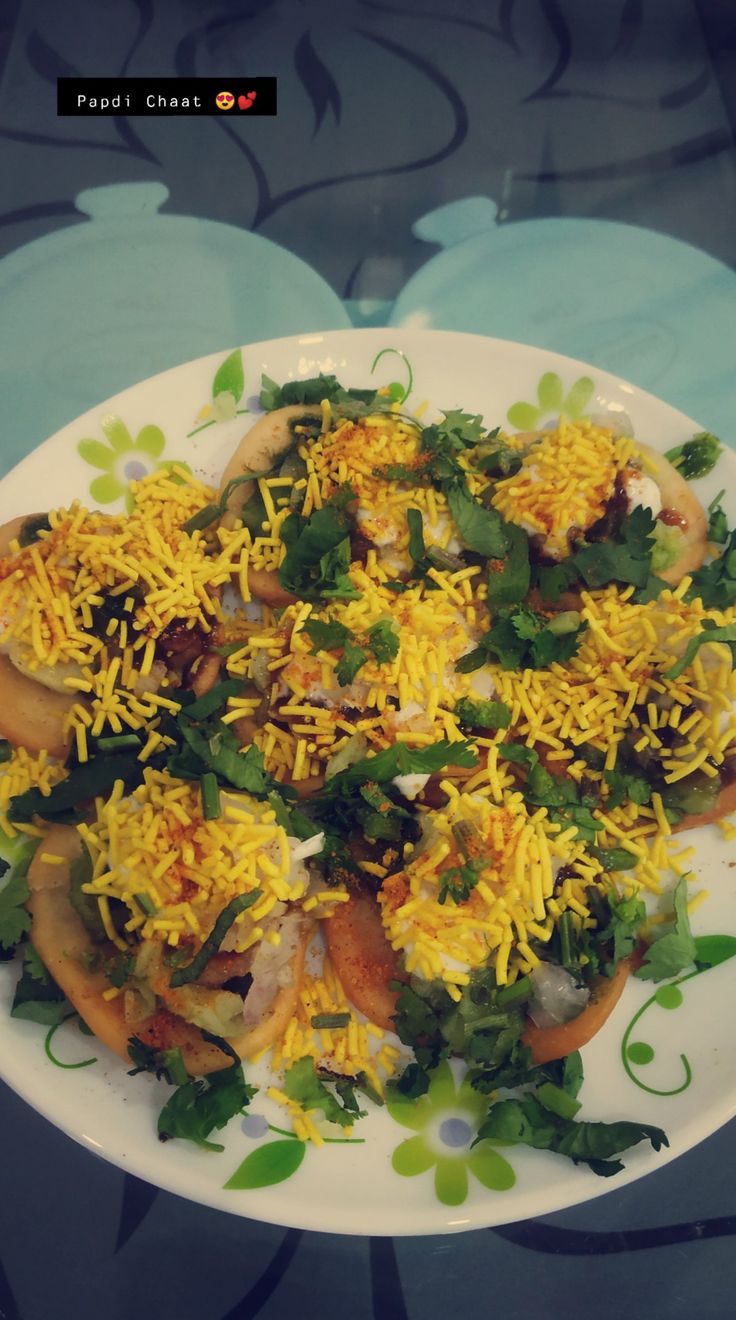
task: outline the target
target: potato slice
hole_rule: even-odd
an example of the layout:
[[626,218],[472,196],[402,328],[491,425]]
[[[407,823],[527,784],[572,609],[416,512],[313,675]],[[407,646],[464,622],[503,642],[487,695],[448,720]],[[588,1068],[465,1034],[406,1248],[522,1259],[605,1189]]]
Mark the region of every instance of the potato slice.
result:
[[[102,972],[88,970],[83,963],[85,956],[98,952],[81,920],[69,902],[70,866],[82,853],[78,832],[72,826],[53,826],[39,846],[28,872],[30,895],[28,906],[32,919],[31,940],[45,966],[97,1038],[127,1061],[127,1041],[131,1032],[124,1019],[122,996],[108,1002],[101,997],[110,984]],[[46,853],[67,858],[67,865],[44,862],[41,857]]]
[[7,739],[15,746],[22,746],[32,753],[37,753],[45,749],[53,756],[64,759],[72,739],[64,727],[65,718],[78,696],[54,691],[19,672],[7,656],[0,654],[0,736]]
[[[129,1064],[128,1041],[133,1034],[156,1050],[180,1048],[188,1071],[193,1075],[203,1075],[226,1066],[221,1050],[205,1041],[199,1030],[163,1008],[133,1028],[125,1021],[122,995],[107,1002],[101,997],[110,984],[102,971],[92,971],[84,964],[99,951],[69,900],[71,863],[82,854],[78,833],[72,826],[54,826],[48,831],[29,868],[28,879],[31,892],[28,905],[32,920],[31,939],[42,961],[96,1037]],[[291,963],[292,983],[278,990],[266,1018],[256,1026],[229,1041],[242,1059],[272,1045],[285,1029],[296,1008],[304,975],[305,955],[313,927],[306,923]],[[42,861],[43,853],[67,858],[67,865]]]
[[37,513],[17,516],[6,523],[0,526],[0,557],[8,555],[12,541],[19,538],[26,522],[44,517],[44,513]]
[[273,608],[280,608],[296,602],[298,597],[281,586],[278,570],[259,569],[248,567],[248,581],[251,592],[257,598]]
[[[229,481],[251,472],[259,472],[271,468],[278,457],[283,456],[294,446],[294,437],[290,424],[300,418],[309,417],[321,417],[321,407],[317,405],[303,405],[297,404],[278,409],[261,417],[242,439],[224,471],[220,485],[221,495]],[[222,520],[222,526],[232,527],[253,493],[254,486],[253,482],[245,482],[233,491],[228,501],[226,512]]]

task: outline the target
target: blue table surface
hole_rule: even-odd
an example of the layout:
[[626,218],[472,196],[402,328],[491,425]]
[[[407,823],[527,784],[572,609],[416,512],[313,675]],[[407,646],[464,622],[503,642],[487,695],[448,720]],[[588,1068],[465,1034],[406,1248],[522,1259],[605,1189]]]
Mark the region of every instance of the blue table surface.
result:
[[[734,442],[736,295],[736,11],[716,0],[399,0],[215,0],[203,7],[182,0],[6,0],[0,11],[0,470],[6,470],[55,429],[118,389],[187,358],[271,336],[351,325],[425,325],[500,335],[571,353],[628,377]],[[208,1210],[146,1185],[74,1145],[0,1084],[0,1320],[126,1320],[133,1316],[172,1320],[271,1320],[293,1314],[434,1318],[444,1314],[564,1317],[583,1304],[600,1317],[733,1316],[736,1126],[729,1125],[670,1166],[603,1199],[543,1219],[449,1238],[345,1238],[271,1227]],[[234,76],[244,69],[279,77],[279,114],[275,119],[56,118],[55,79],[63,75]]]

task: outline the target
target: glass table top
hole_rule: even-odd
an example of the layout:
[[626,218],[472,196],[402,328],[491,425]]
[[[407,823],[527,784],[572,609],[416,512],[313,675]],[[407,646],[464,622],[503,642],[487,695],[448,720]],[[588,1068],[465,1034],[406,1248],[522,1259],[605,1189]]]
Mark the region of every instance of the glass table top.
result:
[[[420,0],[216,0],[204,7],[186,2],[9,0],[0,13],[0,392],[5,420],[0,463],[5,472],[49,434],[118,389],[191,357],[270,337],[356,325],[427,326],[507,337],[581,357],[661,396],[734,445],[736,293],[736,15],[718,0]],[[18,1320],[126,1320],[133,1315],[161,1320],[276,1320],[294,1313],[429,1320],[448,1314],[562,1317],[595,1297],[596,1316],[725,1317],[733,1313],[736,1128],[733,1123],[661,1172],[579,1208],[525,1223],[449,1237],[349,1238],[276,1228],[199,1207],[125,1174],[72,1143],[0,1084],[3,1193],[0,1205],[0,1318]],[[56,118],[55,79],[62,75],[219,76],[246,68],[278,76],[280,113],[273,119]]]

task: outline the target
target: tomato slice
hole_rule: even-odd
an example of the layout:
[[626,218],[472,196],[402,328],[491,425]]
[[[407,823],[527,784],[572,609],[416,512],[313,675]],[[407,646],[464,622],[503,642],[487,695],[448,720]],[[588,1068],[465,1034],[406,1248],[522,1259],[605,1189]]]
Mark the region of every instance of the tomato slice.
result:
[[620,960],[612,978],[601,978],[593,990],[587,1006],[578,1016],[564,1023],[548,1027],[539,1027],[531,1023],[522,1036],[522,1042],[531,1048],[533,1063],[539,1065],[564,1057],[586,1045],[602,1027],[615,1007],[622,993],[630,970],[635,963],[633,957]]
[[392,1017],[396,1010],[396,992],[389,989],[389,981],[406,979],[399,959],[387,939],[376,898],[365,894],[354,894],[347,903],[335,904],[335,914],[323,923],[330,958],[350,1001],[371,1021],[386,1030],[394,1030]]

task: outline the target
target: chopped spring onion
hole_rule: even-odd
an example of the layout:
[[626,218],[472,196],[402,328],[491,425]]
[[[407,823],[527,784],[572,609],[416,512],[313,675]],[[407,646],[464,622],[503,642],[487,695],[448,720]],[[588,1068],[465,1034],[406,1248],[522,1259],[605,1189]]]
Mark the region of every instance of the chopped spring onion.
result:
[[211,820],[218,819],[221,815],[220,793],[216,773],[209,771],[200,776],[200,786],[203,816],[205,820]]
[[103,752],[114,752],[138,748],[141,746],[140,740],[136,734],[131,733],[101,737],[97,741],[97,748]]

